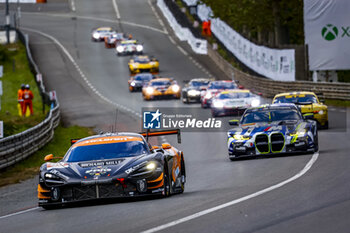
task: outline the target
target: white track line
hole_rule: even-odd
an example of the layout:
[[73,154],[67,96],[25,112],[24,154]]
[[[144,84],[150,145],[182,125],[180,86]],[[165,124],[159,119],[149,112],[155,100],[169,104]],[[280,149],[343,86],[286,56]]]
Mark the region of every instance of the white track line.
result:
[[204,210],[188,216],[168,223],[163,225],[158,226],[142,232],[143,233],[151,233],[166,229],[167,228],[189,221],[214,212],[239,203],[253,198],[269,192],[279,188],[299,178],[305,174],[312,166],[316,161],[319,155],[318,151],[314,153],[312,157],[302,170],[292,177],[286,180],[274,185],[259,191],[243,197],[223,204],[215,207]]
[[112,0],[114,9],[116,14],[117,19],[119,20],[121,18],[117,3],[116,4],[116,0]]
[[111,104],[118,108],[123,109],[126,111],[131,113],[134,112],[134,114],[129,114],[138,117],[139,119],[139,113],[138,113],[127,107],[118,103],[112,101],[104,96],[93,86],[74,59],[70,54],[66,48],[55,38],[52,36],[40,31],[34,29],[26,28],[22,28],[22,29],[36,33],[37,33],[51,40],[61,48],[61,49],[75,67],[85,82],[91,89],[94,93],[102,99],[110,104]]
[[71,8],[74,13],[76,10],[75,0],[71,0]]
[[40,208],[38,207],[33,207],[35,208],[31,208],[26,210],[21,211],[6,215],[2,216],[0,216],[0,219],[2,219],[14,216],[28,212],[38,209]]
[[[114,20],[110,19],[99,18],[86,16],[81,16],[69,14],[56,14],[38,13],[22,12],[21,14],[35,15],[42,16],[58,17],[65,18],[72,18],[73,16],[77,18],[78,19],[82,19],[98,21],[111,23],[115,23],[116,22],[114,18]],[[138,27],[147,29],[151,30],[164,34],[168,34],[168,32],[146,25],[139,24],[131,22],[125,21],[120,20],[120,23],[123,24]]]

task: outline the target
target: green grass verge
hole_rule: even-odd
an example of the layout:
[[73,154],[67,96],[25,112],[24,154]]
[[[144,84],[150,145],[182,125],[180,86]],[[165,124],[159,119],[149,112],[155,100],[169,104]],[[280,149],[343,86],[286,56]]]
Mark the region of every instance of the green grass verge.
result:
[[17,183],[24,180],[31,178],[38,174],[39,168],[44,162],[44,157],[49,154],[59,157],[64,155],[70,146],[70,139],[83,138],[92,135],[93,133],[91,129],[77,126],[74,126],[66,128],[60,125],[56,128],[53,140],[35,153],[26,159],[13,166],[12,166],[0,172],[0,186]]
[[337,100],[333,100],[327,99],[326,98],[325,103],[328,107],[329,106],[347,107],[350,107],[350,101]]
[[[4,121],[4,137],[9,136],[23,131],[38,124],[44,119],[47,112],[43,113],[41,97],[33,75],[30,70],[28,61],[27,59],[24,45],[20,43],[15,43],[8,45],[0,45],[0,63],[3,67],[4,75],[0,80],[2,81],[3,91],[3,96],[0,96],[1,100],[0,120]],[[17,102],[17,92],[22,83],[25,84],[29,84],[34,95],[33,104],[34,115],[27,118],[20,117],[18,113]],[[45,108],[48,110],[48,107]]]

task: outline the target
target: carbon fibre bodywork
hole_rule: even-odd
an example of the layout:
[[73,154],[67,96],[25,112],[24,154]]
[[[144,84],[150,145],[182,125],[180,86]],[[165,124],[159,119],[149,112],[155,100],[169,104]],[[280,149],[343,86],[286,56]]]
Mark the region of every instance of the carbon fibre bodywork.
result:
[[[150,148],[148,143],[142,135],[133,133],[112,133],[108,134],[98,135],[82,139],[72,145],[63,159],[56,163],[47,162],[42,165],[40,169],[39,176],[38,192],[39,206],[45,208],[49,208],[68,203],[80,201],[99,199],[125,197],[132,197],[150,195],[160,195],[167,196],[171,194],[180,193],[184,192],[184,186],[186,178],[183,153],[168,144],[164,144],[159,147],[154,147]],[[92,142],[97,145],[102,146],[119,142],[111,142],[117,138],[125,138],[132,141],[135,139],[146,145],[146,153],[140,155],[106,159],[79,161],[69,162],[69,156],[74,147],[86,146],[82,144]]]
[[[318,150],[318,142],[317,123],[312,120],[308,120],[304,119],[299,110],[294,104],[274,104],[256,108],[250,108],[246,110],[236,128],[234,128],[228,131],[228,148],[229,158],[233,160],[240,157],[266,155],[286,153],[310,152],[314,152]],[[244,118],[248,116],[247,114],[254,114],[254,112],[265,111],[267,112],[275,110],[289,110],[294,112],[299,117],[292,120],[279,120],[245,124]]]

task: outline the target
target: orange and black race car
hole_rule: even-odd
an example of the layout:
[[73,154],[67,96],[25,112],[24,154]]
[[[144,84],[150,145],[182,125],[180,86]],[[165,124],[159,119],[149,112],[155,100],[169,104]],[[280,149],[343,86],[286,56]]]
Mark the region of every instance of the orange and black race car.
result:
[[168,196],[172,194],[183,192],[186,178],[184,157],[183,152],[177,149],[169,144],[165,143],[160,146],[151,146],[148,142],[148,138],[154,136],[177,134],[179,144],[181,141],[180,134],[180,130],[149,131],[142,133],[110,133],[92,136],[75,141],[62,159],[57,162],[47,162],[55,158],[52,154],[45,157],[46,162],[40,167],[38,190],[39,206],[48,209],[72,202],[100,199],[124,197],[132,197],[148,195],[159,195]]
[[154,79],[149,82],[148,82],[147,86],[143,86],[142,91],[143,98],[146,100],[152,100],[156,98],[161,98],[168,97],[173,98],[180,99],[181,95],[181,89],[180,87],[174,79],[170,78],[156,78],[158,79]]

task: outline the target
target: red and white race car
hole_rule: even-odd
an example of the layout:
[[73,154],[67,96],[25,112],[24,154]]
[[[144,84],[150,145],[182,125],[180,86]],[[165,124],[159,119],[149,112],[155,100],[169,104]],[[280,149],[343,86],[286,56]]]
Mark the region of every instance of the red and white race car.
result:
[[217,81],[212,81],[210,82],[206,91],[202,91],[201,94],[201,104],[202,108],[207,108],[211,106],[212,98],[216,96],[219,93],[225,90],[227,90],[238,89],[238,88],[237,84],[233,81],[229,80],[215,80]]

